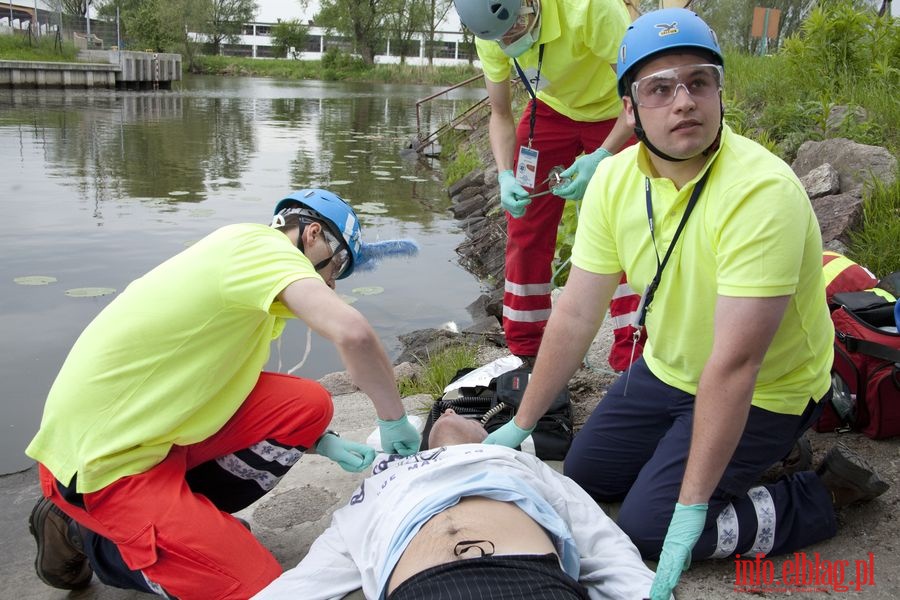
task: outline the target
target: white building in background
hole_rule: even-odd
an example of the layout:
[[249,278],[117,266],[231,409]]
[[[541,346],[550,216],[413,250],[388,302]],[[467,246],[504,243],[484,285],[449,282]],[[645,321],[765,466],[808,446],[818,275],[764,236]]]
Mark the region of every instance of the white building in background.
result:
[[[261,58],[273,57],[271,27],[281,21],[298,20],[309,27],[306,47],[295,49],[294,57],[301,60],[319,60],[329,48],[337,48],[349,53],[352,48],[352,40],[331,35],[323,28],[316,26],[313,19],[320,6],[318,0],[310,0],[303,5],[299,0],[257,0],[258,9],[256,21],[244,25],[243,31],[237,43],[224,45],[224,54]],[[462,43],[462,29],[455,10],[451,7],[435,34],[435,65],[448,65],[466,63],[469,59],[466,48]],[[407,52],[405,59],[408,64],[428,64],[424,36],[416,36],[412,42],[413,49]],[[401,59],[395,42],[388,41],[376,54],[375,63],[399,63]]]

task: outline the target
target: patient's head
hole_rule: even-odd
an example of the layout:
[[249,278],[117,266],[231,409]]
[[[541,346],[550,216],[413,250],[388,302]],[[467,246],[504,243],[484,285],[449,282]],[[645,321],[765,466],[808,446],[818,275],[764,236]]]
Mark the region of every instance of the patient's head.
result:
[[487,432],[478,420],[466,418],[456,413],[451,409],[446,409],[438,419],[433,423],[428,440],[429,448],[470,443],[480,443],[488,436]]

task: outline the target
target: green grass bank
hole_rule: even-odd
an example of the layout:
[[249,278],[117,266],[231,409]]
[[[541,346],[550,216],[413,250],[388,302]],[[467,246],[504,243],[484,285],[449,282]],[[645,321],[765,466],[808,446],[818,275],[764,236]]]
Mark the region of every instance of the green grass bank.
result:
[[48,35],[30,39],[27,35],[15,34],[13,35],[0,35],[0,60],[36,61],[45,62],[76,62],[77,51],[73,43],[58,43],[55,37]]
[[449,86],[481,73],[479,69],[469,66],[455,66],[367,65],[361,60],[344,53],[335,51],[326,53],[321,61],[306,61],[283,59],[259,59],[201,55],[194,58],[192,72],[213,75],[269,77],[285,79],[312,79],[330,81],[346,81],[423,84]]

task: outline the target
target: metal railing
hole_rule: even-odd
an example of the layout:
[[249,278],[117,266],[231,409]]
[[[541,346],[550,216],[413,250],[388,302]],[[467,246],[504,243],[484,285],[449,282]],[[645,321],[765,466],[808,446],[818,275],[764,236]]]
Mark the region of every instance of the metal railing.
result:
[[417,133],[413,148],[418,153],[422,152],[427,147],[435,142],[439,135],[448,129],[456,127],[460,123],[466,120],[468,116],[481,109],[487,102],[488,98],[486,97],[474,104],[464,111],[434,131],[423,136],[422,131],[421,108],[425,103],[435,99],[454,90],[479,80],[483,78],[483,74],[479,74],[417,101],[416,104],[416,111]]

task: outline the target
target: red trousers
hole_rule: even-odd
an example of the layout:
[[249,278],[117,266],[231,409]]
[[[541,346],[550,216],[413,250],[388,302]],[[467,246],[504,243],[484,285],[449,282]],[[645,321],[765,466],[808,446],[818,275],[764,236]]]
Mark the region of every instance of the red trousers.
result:
[[[507,214],[507,240],[503,324],[508,347],[514,355],[536,356],[551,309],[550,291],[557,232],[565,201],[551,193],[534,199],[523,217],[516,219]],[[596,122],[576,122],[537,100],[537,108],[532,147],[539,152],[536,174],[536,187],[531,192],[544,191],[548,183],[543,183],[554,166],[569,167],[580,154],[593,152],[601,145],[614,126],[615,119]],[[640,297],[629,289],[624,277],[610,306],[611,316],[624,322],[615,324],[614,342],[610,355],[610,364],[616,371],[627,368],[632,349],[632,328],[624,323],[627,314],[635,311]],[[531,103],[524,110],[517,129],[518,146],[527,145]],[[641,355],[642,342],[635,350],[635,360]],[[635,143],[633,136],[626,144]]]
[[[43,494],[110,548],[87,551],[95,571],[101,580],[114,585],[148,591],[160,588],[170,596],[185,599],[249,598],[282,573],[281,567],[269,551],[229,512],[243,508],[264,495],[324,432],[334,412],[330,394],[316,382],[282,374],[262,373],[253,391],[229,421],[209,439],[187,446],[173,446],[166,459],[145,472],[122,478],[96,492],[77,494],[61,485],[42,464],[39,469]],[[111,551],[117,560],[100,560]]]

